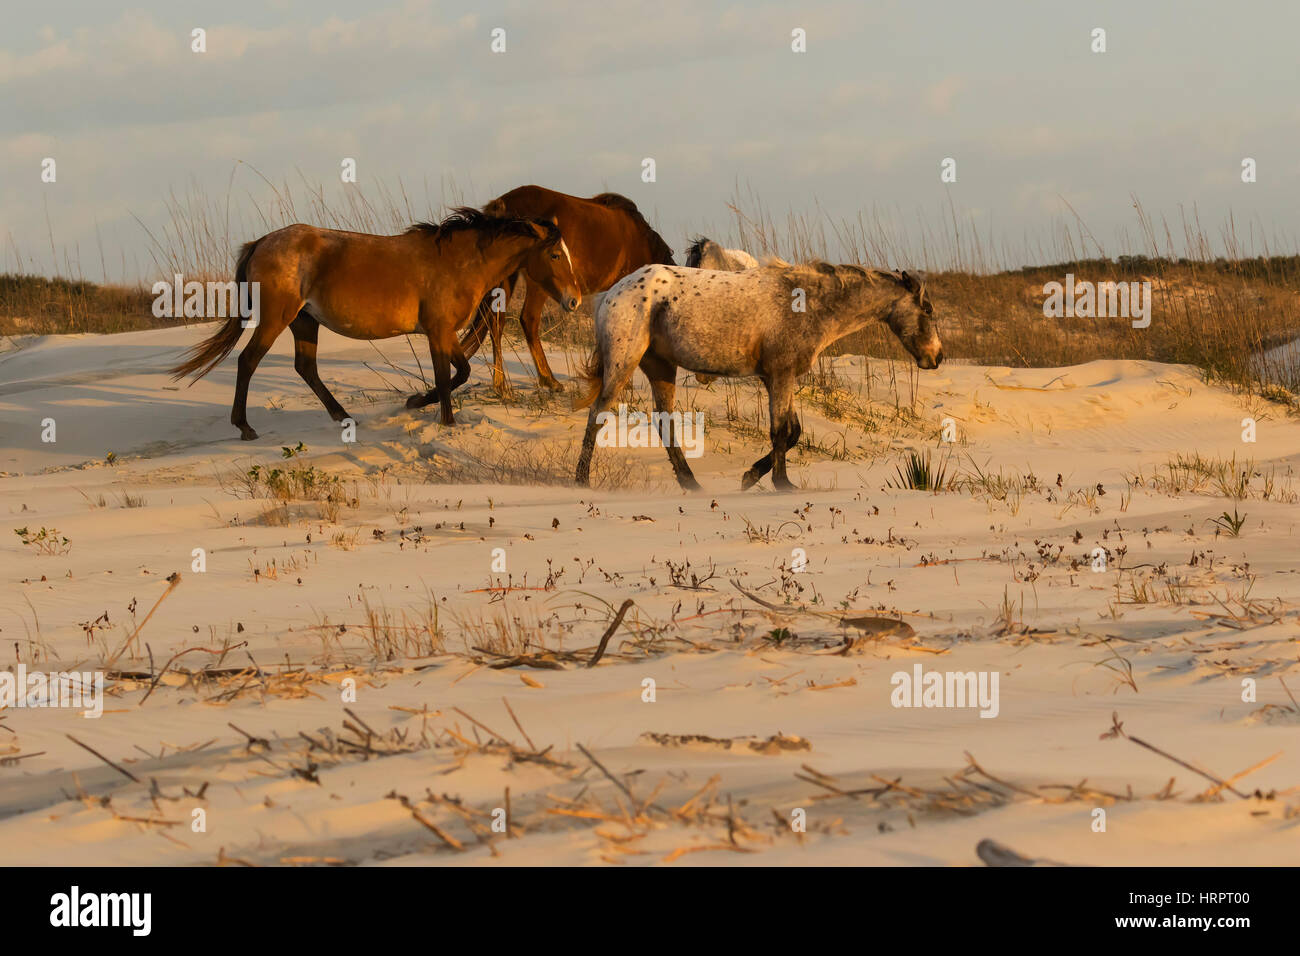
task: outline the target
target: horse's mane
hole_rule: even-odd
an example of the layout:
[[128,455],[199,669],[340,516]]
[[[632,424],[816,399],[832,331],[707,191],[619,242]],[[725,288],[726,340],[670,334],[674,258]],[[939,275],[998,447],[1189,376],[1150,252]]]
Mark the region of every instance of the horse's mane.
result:
[[422,233],[441,243],[444,239],[461,232],[473,231],[477,233],[480,245],[498,238],[516,236],[539,238],[536,229],[542,229],[545,241],[552,242],[560,239],[560,231],[554,223],[543,219],[500,217],[487,214],[471,207],[457,207],[441,222],[424,221],[415,223],[407,229],[406,233]]
[[609,207],[640,215],[639,211],[634,202],[627,197],[616,193],[602,193],[591,197],[590,201]]
[[662,238],[649,224],[632,200],[620,194],[614,193],[601,193],[590,198],[591,202],[625,212],[641,227],[645,230],[648,236],[653,263],[660,264],[675,265],[672,250]]
[[807,277],[815,282],[821,280],[855,281],[864,280],[872,282],[880,278],[887,279],[898,285],[907,287],[902,273],[868,268],[854,264],[833,264],[823,260],[810,260],[803,263],[793,264],[776,256],[766,256],[761,261],[761,268],[774,271],[792,280]]
[[819,309],[832,310],[864,284],[873,285],[879,277],[887,278],[900,285],[904,283],[899,275],[850,264],[834,264],[820,260],[812,260],[806,263],[792,264],[773,255],[764,259],[760,268],[778,276],[787,294],[796,289],[803,290],[811,306]]

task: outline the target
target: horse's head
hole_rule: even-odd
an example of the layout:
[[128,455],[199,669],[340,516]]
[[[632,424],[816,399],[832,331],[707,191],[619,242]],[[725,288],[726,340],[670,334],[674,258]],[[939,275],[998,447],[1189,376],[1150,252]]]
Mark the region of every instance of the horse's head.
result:
[[529,253],[524,264],[524,270],[530,282],[536,283],[561,305],[566,312],[574,311],[582,301],[581,288],[575,274],[569,250],[562,237],[556,220],[553,216],[550,220],[536,219],[530,220],[536,231],[538,240]]
[[895,276],[904,294],[895,299],[889,310],[882,318],[909,354],[913,356],[920,369],[936,369],[943,360],[942,346],[933,317],[933,307],[923,282],[917,277],[904,271],[900,276]]

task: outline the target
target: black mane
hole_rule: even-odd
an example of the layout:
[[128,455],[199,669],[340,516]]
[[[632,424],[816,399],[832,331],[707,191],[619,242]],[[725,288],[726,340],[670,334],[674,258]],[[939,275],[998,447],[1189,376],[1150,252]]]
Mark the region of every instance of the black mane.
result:
[[441,222],[424,221],[415,223],[407,229],[407,233],[422,233],[440,242],[457,233],[470,231],[477,232],[480,246],[495,239],[511,236],[537,238],[535,227],[541,229],[547,243],[560,240],[560,231],[554,223],[541,219],[500,217],[489,215],[471,207],[457,207]]

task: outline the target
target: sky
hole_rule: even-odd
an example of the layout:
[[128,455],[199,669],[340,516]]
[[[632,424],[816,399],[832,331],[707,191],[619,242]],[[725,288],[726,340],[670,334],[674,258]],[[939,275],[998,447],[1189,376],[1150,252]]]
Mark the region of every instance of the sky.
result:
[[[1182,218],[1195,216],[1215,242],[1229,219],[1251,252],[1295,253],[1300,200],[1299,4],[1292,2],[1057,2],[1053,0],[774,2],[528,0],[519,2],[237,0],[110,3],[94,0],[11,3],[0,12],[0,270],[148,282],[160,274],[149,236],[166,236],[169,196],[199,196],[220,210],[232,245],[261,234],[256,208],[271,199],[267,181],[317,184],[330,203],[345,201],[347,189],[405,188],[421,214],[436,214],[447,195],[478,205],[517,185],[536,183],[579,195],[615,190],[632,198],[679,252],[694,232],[727,233],[733,221],[726,204],[739,192],[757,197],[778,222],[791,213],[833,224],[865,213],[909,236],[898,257],[920,257],[923,229],[989,236],[1011,266],[1040,260],[1060,229],[1084,230],[1105,254],[1142,250],[1134,197],[1182,241]],[[344,157],[357,160],[357,185],[339,181]],[[956,182],[941,182],[941,161],[956,160]],[[1242,183],[1242,159],[1256,160],[1256,182]],[[191,51],[193,29],[206,30],[206,52]],[[1106,52],[1092,52],[1094,28],[1106,30]],[[794,29],[806,32],[806,53],[791,50]],[[45,158],[55,159],[56,181],[41,182]],[[491,50],[495,29],[505,30],[505,53]],[[645,158],[655,160],[655,181],[642,181]]]

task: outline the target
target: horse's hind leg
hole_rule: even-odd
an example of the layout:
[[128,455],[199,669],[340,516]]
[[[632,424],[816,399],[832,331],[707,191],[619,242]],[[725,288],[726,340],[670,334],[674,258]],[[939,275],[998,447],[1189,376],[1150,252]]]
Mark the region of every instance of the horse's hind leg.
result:
[[557,391],[563,391],[563,386],[555,378],[546,358],[540,339],[540,322],[543,309],[548,298],[547,293],[530,281],[526,291],[524,304],[520,314],[520,322],[524,332],[528,347],[536,366],[539,385]]
[[640,367],[650,381],[656,412],[666,417],[660,419],[667,422],[667,433],[659,432],[680,487],[691,492],[702,489],[691,470],[681,446],[681,436],[673,416],[677,366],[665,359],[648,353],[641,361]]
[[290,325],[295,341],[295,369],[321,402],[332,419],[337,422],[349,417],[348,413],[335,398],[319,377],[317,365],[317,348],[319,323],[304,310],[300,312]]
[[605,358],[602,383],[598,394],[591,406],[575,478],[576,485],[590,486],[590,467],[599,430],[601,414],[607,411],[629,382],[636,369],[636,358],[611,361],[607,354]]
[[[255,440],[259,434],[248,424],[246,410],[248,386],[253,373],[278,336],[290,323],[301,307],[302,302],[288,302],[286,308],[276,308],[276,296],[263,291],[263,305],[259,310],[258,322],[252,337],[240,354],[237,365],[237,379],[231,415],[231,423],[240,429],[242,441]],[[285,298],[280,298],[280,303],[285,303]]]

